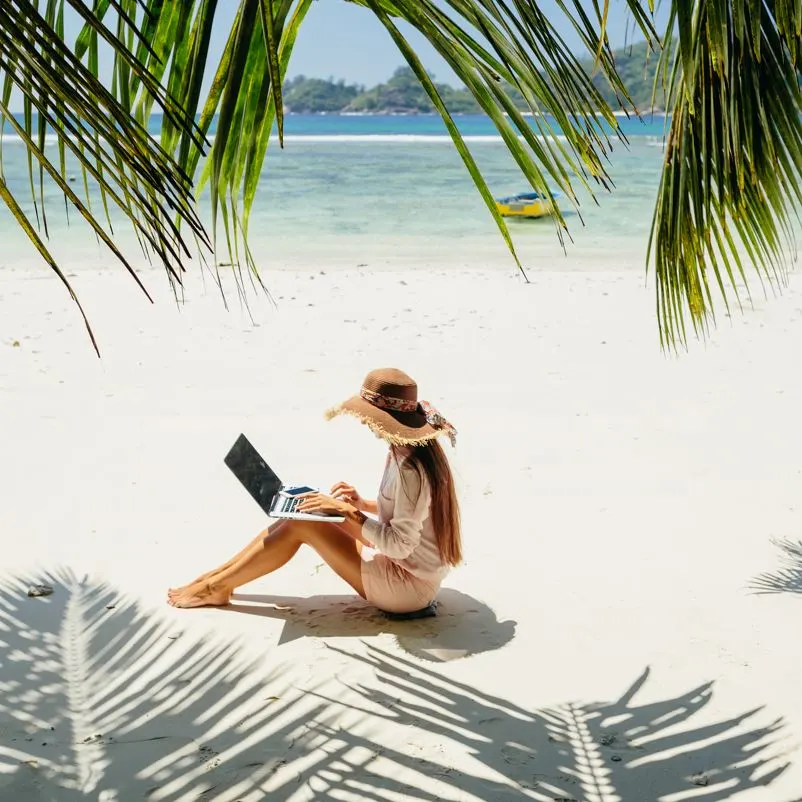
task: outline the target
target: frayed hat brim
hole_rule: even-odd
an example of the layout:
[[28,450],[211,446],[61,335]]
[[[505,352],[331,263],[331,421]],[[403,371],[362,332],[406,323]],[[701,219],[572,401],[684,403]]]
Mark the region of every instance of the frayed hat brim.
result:
[[393,445],[402,446],[420,445],[436,438],[445,432],[430,425],[423,414],[418,412],[406,413],[381,409],[369,403],[360,396],[355,396],[325,412],[325,418],[329,420],[344,414],[355,418],[366,425],[378,436]]

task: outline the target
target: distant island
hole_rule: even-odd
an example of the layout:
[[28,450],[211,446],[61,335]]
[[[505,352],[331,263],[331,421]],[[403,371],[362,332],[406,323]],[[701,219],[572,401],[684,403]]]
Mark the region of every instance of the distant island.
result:
[[[388,81],[369,88],[356,84],[348,84],[341,80],[313,78],[298,76],[284,83],[284,104],[287,113],[310,114],[429,114],[435,111],[433,104],[409,67],[400,67]],[[658,58],[644,42],[614,51],[615,62],[621,78],[638,110],[643,112],[652,109],[652,91]],[[483,113],[468,89],[455,88],[445,84],[435,84],[452,114],[466,114]],[[593,76],[593,82],[614,110],[619,108],[619,102],[603,75],[596,72]],[[519,110],[525,111],[529,108],[520,93],[513,87],[506,87]],[[654,105],[657,111],[664,107],[662,92],[657,94]],[[589,59],[582,63],[588,74],[592,73],[593,62]]]

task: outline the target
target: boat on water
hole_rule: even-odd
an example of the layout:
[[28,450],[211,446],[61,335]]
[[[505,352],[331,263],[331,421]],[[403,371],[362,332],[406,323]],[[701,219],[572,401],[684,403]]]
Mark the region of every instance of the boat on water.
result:
[[496,205],[501,215],[505,217],[518,217],[537,218],[549,215],[554,211],[554,205],[548,197],[536,192],[529,192],[495,199]]

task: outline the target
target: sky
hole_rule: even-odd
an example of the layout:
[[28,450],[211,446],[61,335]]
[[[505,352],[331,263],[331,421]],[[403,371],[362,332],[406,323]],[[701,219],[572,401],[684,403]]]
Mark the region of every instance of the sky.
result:
[[[371,86],[387,80],[398,67],[405,63],[386,31],[369,9],[341,0],[316,0],[308,12],[296,43],[288,71],[288,78],[301,74],[309,77],[334,78]],[[409,38],[426,67],[443,83],[457,83],[449,67],[423,37],[409,27],[400,26]],[[615,48],[632,41],[632,18],[627,14],[624,0],[611,0],[608,22],[611,43]],[[582,51],[581,42],[555,0],[539,0],[538,5],[555,25],[573,51]],[[214,32],[211,47],[215,53],[221,52],[233,19],[236,3],[231,0],[222,0],[218,14],[220,24]],[[588,1],[585,6],[593,8]]]
[[[388,34],[369,9],[341,0],[316,0],[307,14],[297,40],[288,71],[288,78],[303,74],[309,77],[334,78],[370,86],[387,80],[397,68],[405,63]],[[205,95],[229,33],[238,4],[237,0],[219,0],[210,48],[209,67],[203,89]],[[399,25],[426,67],[440,82],[458,84],[451,70],[423,37],[408,26]],[[627,12],[625,0],[611,0],[608,21],[608,32],[614,48],[641,38],[632,31],[633,23]],[[582,52],[581,42],[555,0],[539,0],[538,5],[554,22],[559,32],[573,51]],[[65,38],[71,45],[81,28],[73,15],[65,18]],[[106,53],[106,58],[101,57],[101,76],[107,82],[111,72],[111,60]],[[11,99],[11,109],[16,112],[22,110],[19,96],[16,92]],[[445,6],[444,0],[435,0],[439,6]],[[658,20],[666,14],[658,10]],[[668,3],[658,3],[658,9]],[[586,2],[589,9],[593,4]]]

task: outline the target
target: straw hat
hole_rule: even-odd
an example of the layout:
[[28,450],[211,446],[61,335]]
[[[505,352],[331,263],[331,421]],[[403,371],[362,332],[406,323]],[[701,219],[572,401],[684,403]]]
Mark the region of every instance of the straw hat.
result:
[[394,445],[407,446],[424,444],[442,434],[449,436],[451,444],[455,445],[456,430],[437,410],[425,401],[418,401],[418,390],[416,382],[404,372],[393,368],[382,368],[370,372],[365,378],[359,393],[326,412],[326,418],[330,419],[341,414],[349,414],[359,419],[379,436]]

